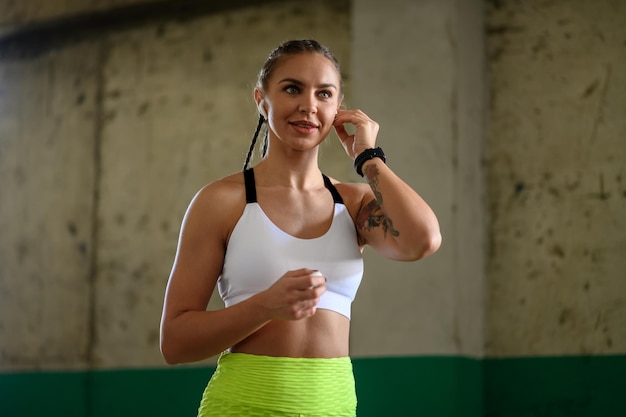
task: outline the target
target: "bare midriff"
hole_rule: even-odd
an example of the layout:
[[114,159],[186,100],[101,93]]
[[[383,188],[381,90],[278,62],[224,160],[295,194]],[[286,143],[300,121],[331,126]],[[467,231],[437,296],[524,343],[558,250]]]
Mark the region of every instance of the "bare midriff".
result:
[[231,352],[281,357],[330,358],[345,357],[349,355],[349,332],[350,320],[346,317],[331,310],[319,309],[314,315],[306,319],[290,321],[286,320],[275,320],[268,323],[256,332],[232,347]]

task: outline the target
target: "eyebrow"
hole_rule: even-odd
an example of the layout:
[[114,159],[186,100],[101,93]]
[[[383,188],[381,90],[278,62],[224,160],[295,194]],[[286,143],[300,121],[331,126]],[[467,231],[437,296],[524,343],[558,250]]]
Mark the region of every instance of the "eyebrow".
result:
[[[296,79],[290,78],[286,78],[279,81],[278,84],[287,83],[291,83],[295,84],[299,86],[304,86],[303,82]],[[337,88],[334,84],[330,83],[324,83],[316,86],[316,88],[332,88],[336,90],[337,90]]]

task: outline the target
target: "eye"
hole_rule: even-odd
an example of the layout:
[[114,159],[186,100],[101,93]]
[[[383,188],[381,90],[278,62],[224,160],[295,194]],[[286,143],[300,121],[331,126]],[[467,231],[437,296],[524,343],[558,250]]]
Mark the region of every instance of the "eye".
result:
[[284,91],[289,94],[297,94],[300,90],[297,86],[293,85],[289,85],[284,88]]
[[319,96],[320,96],[325,99],[328,99],[332,97],[332,92],[327,90],[324,90],[319,92]]

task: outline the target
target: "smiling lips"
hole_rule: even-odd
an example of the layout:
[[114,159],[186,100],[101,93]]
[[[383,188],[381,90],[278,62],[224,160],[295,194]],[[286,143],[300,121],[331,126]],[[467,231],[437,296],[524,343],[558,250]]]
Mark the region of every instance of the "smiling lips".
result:
[[318,125],[315,124],[307,121],[298,121],[294,122],[290,122],[290,125],[297,131],[303,133],[310,133],[318,129]]

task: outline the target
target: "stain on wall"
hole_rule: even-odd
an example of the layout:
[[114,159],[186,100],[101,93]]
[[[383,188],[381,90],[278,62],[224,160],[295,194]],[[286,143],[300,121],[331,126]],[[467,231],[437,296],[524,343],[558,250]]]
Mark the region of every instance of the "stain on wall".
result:
[[494,0],[487,2],[487,28],[491,91],[488,175],[490,225],[488,341],[487,351],[490,356],[617,353],[626,351],[626,187],[624,180],[626,173],[626,80],[621,74],[626,73],[626,3],[606,0],[591,3],[580,0],[564,2],[539,0],[521,2]]

